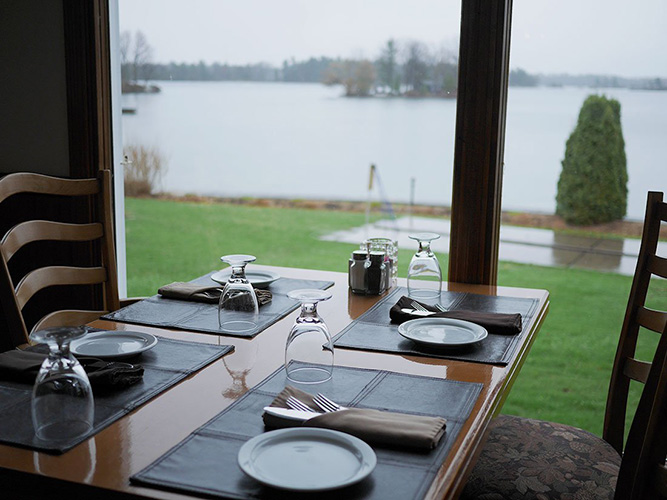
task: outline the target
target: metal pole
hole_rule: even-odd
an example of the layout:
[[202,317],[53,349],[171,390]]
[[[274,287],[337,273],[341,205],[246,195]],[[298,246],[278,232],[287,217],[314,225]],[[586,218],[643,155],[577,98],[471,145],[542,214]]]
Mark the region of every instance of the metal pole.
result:
[[414,204],[415,186],[416,179],[413,176],[410,181],[410,193],[409,210],[409,214],[408,212],[409,218],[410,227],[412,230],[413,224],[413,208]]

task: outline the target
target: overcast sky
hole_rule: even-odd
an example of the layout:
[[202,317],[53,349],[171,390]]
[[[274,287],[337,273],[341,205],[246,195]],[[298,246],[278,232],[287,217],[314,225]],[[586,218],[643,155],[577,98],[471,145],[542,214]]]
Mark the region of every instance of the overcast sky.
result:
[[[445,48],[456,52],[460,19],[460,0],[230,0],[119,0],[121,30],[143,31],[154,50],[154,62],[196,62],[240,64],[263,62],[278,66],[286,59],[302,60],[311,57],[376,58],[387,39],[423,41],[433,48]],[[524,69],[532,73],[610,74],[629,77],[667,77],[667,0],[514,0],[511,67]]]

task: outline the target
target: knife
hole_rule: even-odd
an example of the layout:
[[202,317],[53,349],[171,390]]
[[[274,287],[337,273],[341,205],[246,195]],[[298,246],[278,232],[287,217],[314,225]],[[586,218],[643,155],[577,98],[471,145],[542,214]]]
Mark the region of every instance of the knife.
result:
[[437,313],[434,312],[428,311],[422,311],[414,309],[405,308],[401,308],[401,312],[407,313],[416,316],[429,316]]
[[317,416],[322,415],[322,413],[305,411],[276,407],[267,406],[262,409],[267,413],[267,414],[286,419],[300,421],[302,422]]

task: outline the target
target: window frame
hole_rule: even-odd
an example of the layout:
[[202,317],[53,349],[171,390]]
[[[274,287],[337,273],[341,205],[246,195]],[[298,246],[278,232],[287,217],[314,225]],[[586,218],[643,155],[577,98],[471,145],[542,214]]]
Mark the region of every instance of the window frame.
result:
[[496,285],[497,281],[506,114],[509,70],[509,58],[511,31],[512,0],[462,0],[462,5],[455,147],[453,177],[449,265],[448,281],[477,284]]

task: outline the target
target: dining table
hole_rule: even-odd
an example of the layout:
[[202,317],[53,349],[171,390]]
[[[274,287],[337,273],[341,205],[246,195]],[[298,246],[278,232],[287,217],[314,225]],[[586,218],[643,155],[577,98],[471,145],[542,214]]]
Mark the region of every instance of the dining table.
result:
[[[202,498],[196,493],[152,487],[129,480],[180,443],[196,430],[229,407],[284,365],[286,336],[300,311],[295,309],[252,338],[237,337],[101,319],[92,322],[89,326],[105,330],[146,332],[162,338],[216,345],[233,345],[234,351],[197,370],[166,390],[135,408],[94,435],[62,454],[54,454],[0,443],[0,483],[8,498],[47,498],[49,494],[57,498],[119,498],[185,499]],[[547,290],[443,282],[443,291],[477,294],[481,296],[532,299],[535,305],[534,312],[524,323],[516,345],[503,363],[487,363],[441,357],[336,347],[333,377],[346,367],[374,370],[477,384],[479,392],[450,449],[424,491],[427,499],[457,498],[483,447],[491,420],[501,409],[549,311],[549,294]],[[348,273],[258,265],[254,267],[293,279],[331,281],[331,299],[320,303],[317,309],[334,337],[383,299],[391,290],[379,296],[354,295],[348,290]],[[405,286],[405,279],[398,278],[398,286]],[[226,474],[222,465],[219,474]]]

